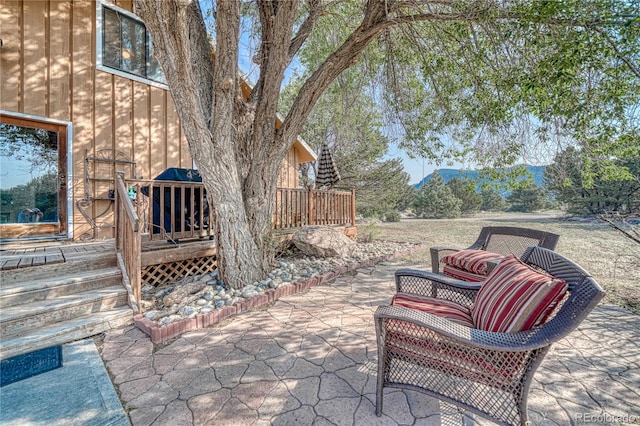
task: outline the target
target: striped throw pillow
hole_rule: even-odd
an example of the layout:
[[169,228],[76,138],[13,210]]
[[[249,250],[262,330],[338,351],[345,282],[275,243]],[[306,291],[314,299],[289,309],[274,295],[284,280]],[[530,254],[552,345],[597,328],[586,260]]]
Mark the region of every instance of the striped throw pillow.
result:
[[469,249],[464,249],[448,255],[444,256],[442,260],[445,264],[449,265],[480,275],[487,275],[487,262],[493,260],[499,260],[503,258],[503,255],[483,250]]
[[526,330],[544,323],[555,307],[563,298],[568,287],[567,283],[548,274],[533,269],[519,260],[515,255],[508,255],[500,263],[488,276],[478,293],[471,309],[471,316],[476,327],[481,330],[496,332],[514,332]]
[[411,309],[415,309],[430,313],[468,327],[474,328],[469,309],[451,301],[403,293],[397,293],[392,300],[391,305],[396,306],[403,306]]
[[449,265],[444,265],[443,270],[444,274],[458,279],[470,282],[481,282],[486,279],[486,275],[475,274],[475,273],[459,268]]

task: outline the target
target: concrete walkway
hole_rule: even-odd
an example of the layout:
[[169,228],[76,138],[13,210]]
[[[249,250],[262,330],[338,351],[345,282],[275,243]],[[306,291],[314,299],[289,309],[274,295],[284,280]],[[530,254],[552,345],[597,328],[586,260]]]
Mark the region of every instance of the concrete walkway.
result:
[[48,371],[5,386],[0,388],[0,426],[74,426],[78,425],[91,426],[126,426],[130,424],[111,382],[92,338],[63,345],[63,367]]
[[[377,357],[373,313],[378,305],[388,303],[394,291],[393,271],[407,264],[388,262],[337,279],[329,284],[314,287],[308,292],[285,297],[268,307],[236,316],[217,326],[188,333],[167,345],[154,347],[147,336],[133,327],[107,332],[101,354],[133,425],[453,425],[492,424],[485,420],[472,417],[451,406],[416,392],[386,389],[384,414],[380,419],[374,414]],[[640,423],[640,317],[614,306],[602,305],[595,310],[576,332],[554,346],[535,376],[529,400],[530,417],[534,425],[605,424]]]

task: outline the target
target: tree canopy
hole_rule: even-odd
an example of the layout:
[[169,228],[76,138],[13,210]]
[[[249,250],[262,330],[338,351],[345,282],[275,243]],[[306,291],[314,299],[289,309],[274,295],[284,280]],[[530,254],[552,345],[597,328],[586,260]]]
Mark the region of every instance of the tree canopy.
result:
[[[462,0],[403,1],[399,0],[218,1],[212,4],[215,41],[214,57],[199,2],[183,0],[134,0],[135,11],[143,18],[153,37],[154,50],[165,74],[192,153],[211,198],[217,230],[218,262],[223,279],[235,287],[256,280],[270,268],[265,236],[270,228],[278,167],[323,93],[348,69],[356,66],[375,105],[379,105],[390,137],[416,155],[434,159],[470,156],[482,164],[501,165],[560,146],[576,143],[611,156],[629,155],[639,150],[637,110],[640,96],[640,4],[631,1],[603,0],[528,1]],[[274,125],[286,68],[295,60],[303,61],[307,71],[280,128]],[[252,58],[257,68],[255,85],[246,100],[241,94],[238,62],[244,21],[257,48]]]
[[[544,186],[559,202],[566,206],[569,213],[580,214],[602,214],[614,212],[621,214],[640,213],[640,157],[619,159],[615,160],[618,166],[628,172],[622,176],[618,173],[611,174],[606,170],[599,170],[585,171],[585,161],[593,167],[600,167],[605,169],[609,167],[609,161],[601,162],[596,159],[587,157],[585,153],[574,148],[570,147],[556,155],[554,162],[545,170]],[[584,177],[589,173],[596,177],[588,179]]]

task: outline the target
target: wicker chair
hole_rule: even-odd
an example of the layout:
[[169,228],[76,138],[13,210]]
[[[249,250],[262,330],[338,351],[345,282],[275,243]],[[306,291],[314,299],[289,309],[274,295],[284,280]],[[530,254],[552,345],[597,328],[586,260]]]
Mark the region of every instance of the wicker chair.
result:
[[[426,312],[401,306],[379,306],[375,314],[378,351],[378,372],[376,404],[376,414],[380,416],[383,409],[383,389],[387,387],[415,390],[435,397],[501,424],[527,424],[527,396],[534,373],[553,343],[564,337],[574,330],[603,297],[605,293],[589,274],[576,264],[552,251],[537,247],[530,247],[521,258],[525,263],[566,281],[568,285],[567,295],[546,323],[525,331],[509,333],[488,332],[468,327]],[[442,281],[442,275],[404,269],[396,272],[397,292],[422,290],[428,296],[434,295],[470,306],[479,285],[455,281],[452,288]]]
[[[550,232],[539,230],[518,227],[490,226],[488,227],[483,227],[478,237],[474,243],[464,250],[482,250],[503,255],[507,255],[512,253],[519,257],[523,254],[528,247],[533,246],[538,246],[554,250],[560,236]],[[430,248],[432,271],[435,273],[441,273],[441,267],[443,258],[447,255],[461,250],[462,249],[438,246]]]

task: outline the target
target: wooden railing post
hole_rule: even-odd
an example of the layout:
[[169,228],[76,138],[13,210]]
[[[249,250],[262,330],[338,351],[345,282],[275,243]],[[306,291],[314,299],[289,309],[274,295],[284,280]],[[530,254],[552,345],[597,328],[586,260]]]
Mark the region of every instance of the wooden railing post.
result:
[[351,222],[352,226],[356,226],[356,200],[355,189],[351,189]]
[[308,214],[307,222],[310,226],[315,224],[315,202],[314,198],[315,196],[314,192],[312,188],[308,188],[308,200],[307,216]]
[[124,281],[130,285],[136,305],[135,311],[139,305],[141,300],[141,249],[140,220],[129,197],[123,174],[117,174],[115,178],[115,211],[116,233],[116,249],[119,260],[122,262],[121,268],[123,272]]

